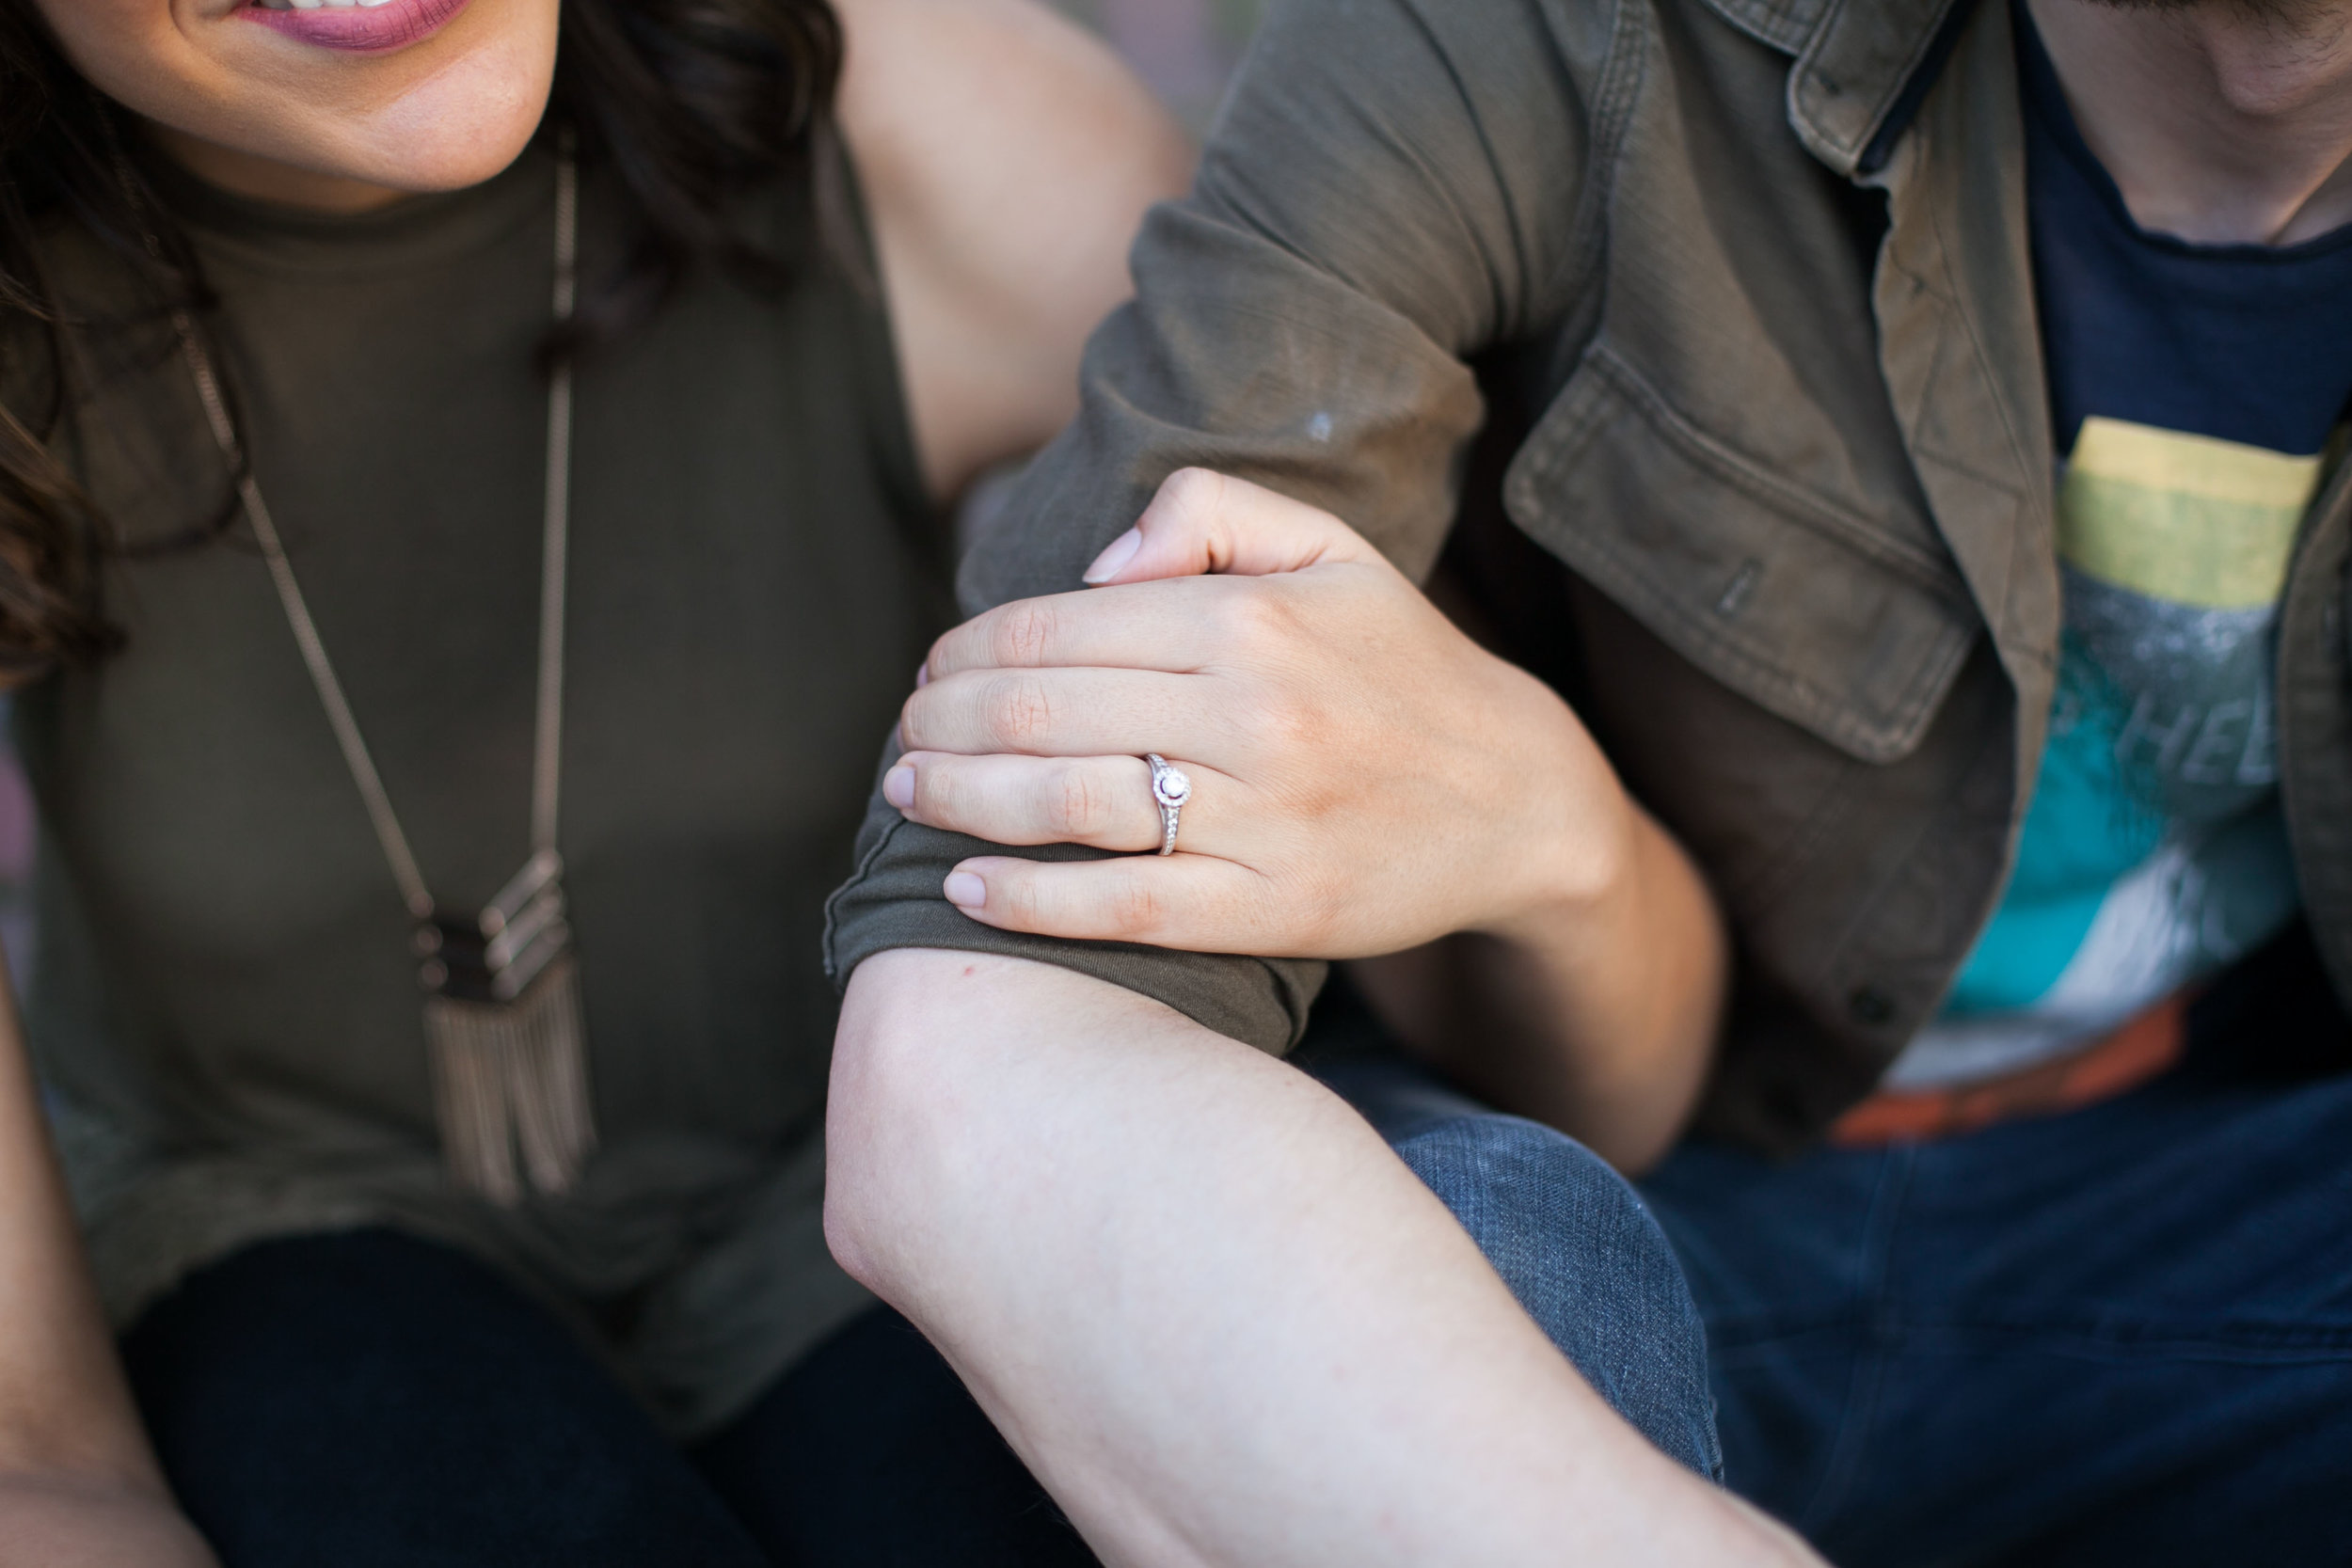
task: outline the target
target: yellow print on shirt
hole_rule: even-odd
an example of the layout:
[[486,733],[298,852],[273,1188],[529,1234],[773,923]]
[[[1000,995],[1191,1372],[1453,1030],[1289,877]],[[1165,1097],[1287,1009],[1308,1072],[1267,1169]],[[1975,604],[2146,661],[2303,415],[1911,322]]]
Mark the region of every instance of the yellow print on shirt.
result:
[[2058,554],[2069,565],[2111,584],[2171,603],[2215,610],[2254,609],[2275,603],[2285,582],[2296,531],[2322,473],[2322,455],[2292,456],[2248,445],[2093,416],[2084,421],[2058,497]]

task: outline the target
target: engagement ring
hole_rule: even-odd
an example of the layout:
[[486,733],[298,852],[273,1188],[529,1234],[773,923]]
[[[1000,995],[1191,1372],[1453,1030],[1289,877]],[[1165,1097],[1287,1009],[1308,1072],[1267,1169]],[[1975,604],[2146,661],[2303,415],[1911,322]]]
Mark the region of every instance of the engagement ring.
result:
[[1188,776],[1157,753],[1145,753],[1144,758],[1151,770],[1152,793],[1160,812],[1163,832],[1162,842],[1157,853],[1162,856],[1172,854],[1179,832],[1181,810],[1190,798],[1192,785]]

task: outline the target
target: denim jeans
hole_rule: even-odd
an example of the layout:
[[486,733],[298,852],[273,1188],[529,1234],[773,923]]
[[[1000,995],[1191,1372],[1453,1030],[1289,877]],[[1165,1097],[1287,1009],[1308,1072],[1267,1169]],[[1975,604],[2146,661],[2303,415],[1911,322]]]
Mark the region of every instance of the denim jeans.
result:
[[1823,1150],[1787,1164],[1699,1144],[1684,1148],[1644,1187],[1677,1246],[1708,1325],[1729,1485],[1802,1529],[1840,1568],[1934,1564],[2183,1565],[2352,1562],[2352,1077],[2312,1075],[2345,1062],[2345,1027],[2291,942],[2232,978],[2193,1013],[2191,1061],[2142,1089],[2068,1115],[2002,1124],[1966,1137],[1865,1150]]
[[1464,1226],[1525,1309],[1601,1395],[1657,1447],[1700,1474],[1720,1479],[1724,1469],[1708,1386],[1705,1329],[1667,1239],[1633,1187],[1597,1156],[1553,1130],[1481,1106],[1403,1061],[1361,1060],[1326,1065],[1317,1075],[1368,1117],[1400,1156]]
[[123,1342],[134,1390],[176,1495],[228,1568],[767,1568],[861,1564],[878,1568],[1081,1568],[1095,1561],[928,1342],[897,1315],[877,1309],[839,1332],[766,1391],[745,1417],[692,1450],[673,1444],[565,1325],[485,1266],[447,1246],[376,1228],[260,1243],[201,1272],[145,1314]]
[[[146,1313],[123,1341],[133,1386],[176,1494],[230,1568],[1085,1568],[1094,1558],[926,1340],[895,1313],[873,1311],[820,1346],[717,1436],[689,1451],[673,1445],[560,1322],[485,1266],[452,1249],[386,1229],[262,1243],[203,1270]],[[1718,1469],[1699,1321],[1663,1237],[1629,1187],[1593,1156],[1556,1133],[1480,1109],[1408,1068],[1350,1069],[1343,1086],[1470,1229],[1515,1291],[1597,1387],[1660,1446],[1703,1473]]]

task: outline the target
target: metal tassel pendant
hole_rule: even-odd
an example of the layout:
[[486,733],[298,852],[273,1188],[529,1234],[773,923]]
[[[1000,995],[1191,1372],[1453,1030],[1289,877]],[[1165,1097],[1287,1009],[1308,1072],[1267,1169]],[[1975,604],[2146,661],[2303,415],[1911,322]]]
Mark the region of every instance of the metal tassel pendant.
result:
[[524,1185],[546,1196],[568,1191],[596,1145],[577,962],[564,904],[559,856],[539,853],[477,918],[436,916],[419,927],[420,978],[426,990],[425,1023],[445,1154],[453,1180],[505,1207],[521,1201]]

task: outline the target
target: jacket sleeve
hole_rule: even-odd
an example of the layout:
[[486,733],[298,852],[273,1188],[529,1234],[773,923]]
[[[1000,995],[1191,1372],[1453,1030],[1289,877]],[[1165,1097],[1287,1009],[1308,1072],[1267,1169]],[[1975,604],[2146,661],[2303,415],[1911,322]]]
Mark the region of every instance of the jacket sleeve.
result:
[[[1033,464],[966,558],[958,583],[963,611],[1078,588],[1084,565],[1134,521],[1169,472],[1197,465],[1247,478],[1341,515],[1416,578],[1431,569],[1451,521],[1465,455],[1484,413],[1469,358],[1485,347],[1529,335],[1565,308],[1555,295],[1574,259],[1587,140],[1583,59],[1598,58],[1611,7],[1581,0],[1289,0],[1263,29],[1213,130],[1193,195],[1152,213],[1131,256],[1137,295],[1097,330],[1084,360],[1081,415]],[[876,793],[859,839],[856,872],[829,907],[827,967],[841,983],[863,958],[892,946],[933,946],[1017,955],[1077,969],[1152,995],[1215,1030],[1275,1052],[1295,1044],[1323,974],[1320,963],[1069,942],[1002,932],[966,919],[940,895],[954,862],[992,847],[905,821]],[[1059,847],[1016,852],[1060,860],[1096,852]]]

